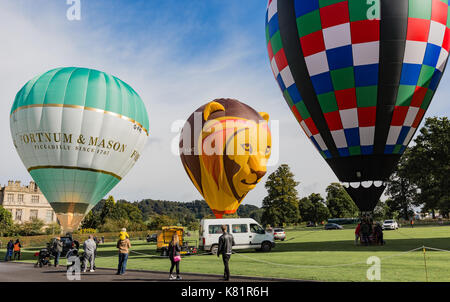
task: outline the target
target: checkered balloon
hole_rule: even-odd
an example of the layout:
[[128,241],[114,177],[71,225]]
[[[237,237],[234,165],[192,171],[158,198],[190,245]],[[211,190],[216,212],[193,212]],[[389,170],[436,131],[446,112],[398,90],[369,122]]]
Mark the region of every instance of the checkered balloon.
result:
[[[449,0],[269,0],[266,16],[266,37],[271,68],[285,99],[305,133],[342,182],[354,183],[386,181],[400,158],[413,137],[434,95],[446,66],[450,45]],[[372,211],[385,188],[381,187],[350,186],[348,191],[362,211]]]

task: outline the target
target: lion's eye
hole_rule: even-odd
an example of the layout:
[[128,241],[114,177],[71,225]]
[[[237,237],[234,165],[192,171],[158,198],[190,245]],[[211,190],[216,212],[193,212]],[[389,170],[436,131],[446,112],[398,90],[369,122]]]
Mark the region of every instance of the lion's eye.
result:
[[252,147],[251,145],[247,143],[248,144],[243,144],[241,145],[244,150],[248,152],[252,153]]
[[267,146],[266,151],[266,155],[268,155],[271,151],[271,146]]

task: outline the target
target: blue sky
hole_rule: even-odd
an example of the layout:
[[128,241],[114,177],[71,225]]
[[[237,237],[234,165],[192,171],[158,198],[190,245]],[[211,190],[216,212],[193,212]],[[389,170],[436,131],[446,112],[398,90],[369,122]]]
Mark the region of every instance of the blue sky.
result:
[[[10,178],[27,182],[31,179],[14,150],[9,131],[9,109],[18,90],[31,78],[53,68],[63,66],[80,66],[98,69],[117,76],[129,84],[139,93],[146,104],[149,113],[151,134],[147,145],[138,163],[111,193],[117,198],[136,200],[147,198],[187,201],[201,198],[185,173],[178,158],[171,151],[171,147],[176,141],[176,132],[172,129],[174,121],[186,119],[195,109],[214,98],[229,97],[238,99],[261,111],[269,112],[272,120],[280,120],[279,161],[268,169],[268,173],[256,189],[249,193],[244,202],[260,206],[266,192],[264,184],[268,174],[272,172],[282,163],[288,163],[300,184],[298,188],[301,197],[316,192],[324,193],[326,186],[337,178],[306,137],[287,106],[272,75],[267,54],[264,28],[266,1],[262,0],[81,0],[81,21],[68,21],[66,17],[68,6],[65,0],[2,0],[0,4],[0,34],[2,41],[0,48],[1,67],[0,78],[0,101],[4,109],[0,114],[0,138],[3,146],[0,150],[0,158],[9,160],[0,165],[0,184],[4,185]],[[426,115],[448,116],[450,91],[448,71]]]

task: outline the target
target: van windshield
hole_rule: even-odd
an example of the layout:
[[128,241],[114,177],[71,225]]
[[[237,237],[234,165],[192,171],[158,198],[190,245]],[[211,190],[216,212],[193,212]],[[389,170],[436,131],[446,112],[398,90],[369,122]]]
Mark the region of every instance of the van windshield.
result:
[[264,229],[260,226],[257,224],[250,224],[250,229],[252,233],[263,234],[265,233]]

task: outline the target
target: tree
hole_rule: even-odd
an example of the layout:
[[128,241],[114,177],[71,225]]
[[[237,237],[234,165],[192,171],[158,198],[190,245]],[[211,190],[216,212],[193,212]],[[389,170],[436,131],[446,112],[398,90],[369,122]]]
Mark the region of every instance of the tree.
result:
[[115,214],[113,211],[116,204],[116,203],[113,196],[109,196],[107,200],[105,202],[103,206],[102,210],[100,214],[100,223],[103,224],[104,224],[106,219],[109,218],[115,218],[119,219],[121,217],[111,217],[116,215]]
[[411,181],[407,172],[406,167],[409,160],[409,150],[407,150],[401,158],[395,170],[391,176],[388,183],[387,187],[386,192],[390,197],[387,203],[386,203],[390,210],[390,212],[398,212],[399,216],[407,221],[414,213],[412,208],[416,196],[417,188]]
[[124,227],[131,231],[137,231],[144,230],[147,228],[143,220],[143,215],[141,210],[136,203],[131,203],[124,200],[119,200],[117,203],[111,195],[106,201],[98,203],[102,205],[99,207],[95,207],[87,214],[82,223],[82,228],[87,228],[98,229],[105,232],[116,231]]
[[84,229],[95,229],[99,228],[101,224],[101,220],[100,215],[96,214],[95,215],[93,211],[90,211],[85,217],[82,222],[81,227]]
[[276,171],[269,175],[268,179],[265,186],[269,194],[264,198],[262,207],[263,211],[261,219],[262,224],[265,225],[269,224],[273,226],[280,226],[286,224],[294,224],[299,221],[300,217],[298,206],[298,193],[296,189],[299,183],[294,180],[294,176],[288,165],[282,164]]
[[24,236],[31,236],[43,234],[42,229],[45,225],[44,221],[41,220],[37,218],[33,218],[32,220],[22,223],[24,224],[18,225],[18,231],[19,235]]
[[11,212],[0,206],[0,235],[2,238],[5,234],[9,234],[10,231],[13,226],[13,221]]
[[325,204],[324,200],[320,194],[313,193],[307,197],[302,198],[299,203],[299,211],[303,221],[306,221],[315,223],[319,223],[326,220],[330,217],[330,213],[328,209]]
[[435,117],[426,119],[424,127],[421,128],[419,134],[414,141],[415,144],[410,150],[405,168],[405,172],[409,180],[419,188],[420,192],[416,198],[417,203],[423,205],[425,210],[431,211],[435,216],[435,210],[439,210],[445,217],[449,217],[450,205],[450,192],[449,188],[450,182],[450,123],[447,117]]
[[149,223],[147,225],[148,229],[153,230],[157,230],[161,229],[162,226],[169,226],[175,224],[175,222],[173,219],[166,215],[156,215],[152,217]]
[[60,234],[62,230],[59,224],[55,222],[50,224],[46,227],[45,232],[48,235],[53,235]]
[[389,207],[386,202],[379,201],[374,210],[372,218],[376,221],[384,221],[382,220],[393,218]]
[[354,202],[345,190],[345,189],[341,184],[337,183],[331,183],[326,189],[327,195],[326,200],[326,204],[332,218],[337,218],[356,217],[358,214],[358,209]]

